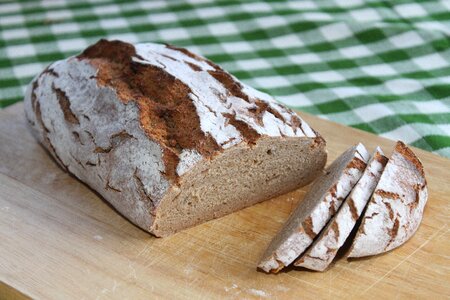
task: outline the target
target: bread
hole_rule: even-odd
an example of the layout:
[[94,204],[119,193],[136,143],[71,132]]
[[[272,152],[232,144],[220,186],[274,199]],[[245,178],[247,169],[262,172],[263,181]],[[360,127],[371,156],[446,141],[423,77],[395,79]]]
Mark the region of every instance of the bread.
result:
[[311,246],[295,261],[294,265],[318,271],[324,271],[330,265],[337,253],[348,237],[361,215],[377,184],[383,171],[388,159],[384,155],[381,149],[377,147],[360,179],[343,203],[336,214],[330,221],[315,240]]
[[136,225],[157,236],[166,236],[180,230],[235,211],[308,184],[322,171],[326,161],[325,140],[291,110],[275,102],[270,96],[242,84],[215,64],[184,49],[171,46],[152,44],[133,45],[119,41],[101,40],[77,56],[53,63],[30,83],[25,98],[25,111],[34,134],[60,165],[99,193],[121,213]]
[[322,175],[315,180],[302,201],[296,207],[283,227],[271,242],[267,249],[263,255],[258,267],[264,271],[276,273],[284,267],[292,263],[312,243],[314,239],[338,209],[344,199],[348,195],[363,173],[369,156],[365,148],[361,143],[346,151],[331,164]]
[[348,257],[362,257],[380,254],[388,251],[400,246],[413,236],[420,224],[427,199],[428,194],[425,176],[422,164],[413,152],[403,142],[399,141],[396,145],[394,150],[382,174],[378,184],[368,205],[350,250]]
[[[379,146],[366,166],[367,153],[361,144],[346,151],[328,168],[326,173],[315,180],[304,199],[295,209],[281,230],[272,241],[258,266],[262,270],[275,273],[295,260],[294,265],[317,271],[323,271],[327,269],[344,243],[352,235],[356,223],[362,221],[352,242],[348,257],[361,257],[381,254],[402,245],[415,233],[421,221],[428,194],[423,166],[414,153],[400,140],[396,145],[391,158],[387,160]],[[343,181],[343,175],[353,174]],[[341,196],[337,195],[341,187]],[[336,187],[335,194],[331,192]]]

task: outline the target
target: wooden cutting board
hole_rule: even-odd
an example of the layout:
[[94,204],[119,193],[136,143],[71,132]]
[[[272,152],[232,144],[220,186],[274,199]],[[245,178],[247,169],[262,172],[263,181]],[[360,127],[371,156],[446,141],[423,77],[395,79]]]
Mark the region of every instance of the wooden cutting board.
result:
[[[255,271],[257,262],[268,243],[287,218],[297,201],[301,200],[307,188],[301,189],[163,239],[157,239],[134,226],[121,216],[94,192],[74,178],[63,172],[35,141],[26,128],[21,103],[0,112],[0,298],[27,297],[49,299],[121,299],[186,298],[192,299],[233,298],[310,299],[335,298],[423,298],[434,299],[450,297],[450,238],[448,224],[450,212],[450,161],[427,152],[414,149],[423,162],[429,184],[429,198],[422,224],[414,237],[403,246],[385,255],[348,262],[342,258],[326,273],[317,273],[293,268],[274,276]],[[301,113],[302,117],[326,138],[329,152],[329,162],[351,145],[361,141],[371,150],[379,144],[389,154],[395,142]]]

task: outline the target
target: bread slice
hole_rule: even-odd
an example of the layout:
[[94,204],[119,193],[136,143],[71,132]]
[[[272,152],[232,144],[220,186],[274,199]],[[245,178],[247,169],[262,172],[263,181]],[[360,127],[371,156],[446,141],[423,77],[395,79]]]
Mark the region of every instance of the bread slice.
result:
[[381,149],[377,147],[366,167],[362,176],[349,195],[344,201],[339,210],[326,226],[308,249],[294,262],[295,266],[299,266],[313,270],[319,271],[323,271],[331,264],[339,249],[342,246],[354,227],[357,221],[360,217],[374,190],[378,182],[388,160],[384,155]]
[[422,164],[410,148],[407,147],[403,142],[399,141],[396,145],[392,155],[387,164],[370,201],[350,250],[348,257],[361,257],[380,254],[398,247],[411,238],[418,228],[421,221],[428,194],[427,190],[427,186]]
[[283,227],[271,242],[264,254],[258,266],[262,270],[275,273],[293,262],[311,243],[327,222],[335,213],[345,198],[350,192],[361,176],[366,166],[369,155],[362,144],[359,144],[346,151],[331,164],[322,175],[315,180],[303,200],[296,207]]
[[31,82],[25,96],[25,111],[34,134],[59,164],[95,190],[133,223],[157,236],[166,236],[180,230],[227,214],[305,185],[321,173],[326,161],[325,140],[296,114],[266,94],[248,87],[213,63],[184,49],[167,45],[151,44],[130,44],[119,41],[102,40],[88,48],[80,55],[53,63]]

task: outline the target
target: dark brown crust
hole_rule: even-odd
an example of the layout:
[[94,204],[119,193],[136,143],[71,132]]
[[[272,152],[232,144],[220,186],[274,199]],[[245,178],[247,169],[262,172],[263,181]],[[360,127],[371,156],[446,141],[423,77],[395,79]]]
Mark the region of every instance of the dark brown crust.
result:
[[337,222],[332,222],[331,229],[334,231],[336,239],[338,239],[338,238],[340,234],[339,225],[338,226]]
[[[254,103],[256,107],[254,108],[249,109],[249,110],[253,115],[256,121],[259,125],[264,126],[263,119],[265,112],[267,112],[271,114],[276,118],[280,120],[285,123],[288,123],[281,114],[270,106],[269,105],[269,104],[258,99],[257,98],[254,102]],[[301,129],[300,125],[301,123],[300,119],[297,115],[293,115],[292,117],[293,121],[290,125],[294,127],[297,127]]]
[[396,239],[398,233],[399,227],[399,221],[397,216],[395,219],[393,219],[394,224],[392,229],[389,229],[390,240],[389,241],[385,248],[388,248],[391,243]]
[[384,198],[399,199],[400,199],[400,196],[396,193],[385,191],[381,189],[377,189],[374,193]]
[[[306,134],[303,129],[302,126],[302,121],[300,117],[296,114],[292,117],[291,122],[292,126],[293,126],[300,129],[306,137]],[[319,135],[316,131],[312,130],[318,138],[319,136],[320,138],[320,133]]]
[[325,149],[326,143],[325,139],[321,136],[320,135],[320,134],[313,130],[316,135],[313,142],[311,143],[310,148],[316,148],[321,146],[322,144]]
[[250,102],[248,97],[249,96],[242,92],[242,85],[238,82],[233,79],[231,75],[219,68],[213,71],[209,70],[208,73],[223,85],[230,93],[232,95],[239,98],[243,99],[248,102]]
[[[192,63],[188,62],[185,63],[188,64],[192,70],[193,69],[194,71],[198,71],[197,72],[202,70],[200,67]],[[173,59],[173,58],[168,57],[168,58]]]
[[45,70],[42,72],[41,77],[44,74],[48,74],[54,77],[58,78],[59,76],[59,74],[54,71],[51,67],[51,65],[47,66]]
[[337,193],[336,195],[337,189],[337,184],[335,184],[330,188],[329,193],[331,196],[331,202],[328,209],[329,213],[329,215],[333,216],[334,215],[336,211],[335,206],[336,201],[340,201],[339,200],[337,197]]
[[[269,106],[269,107],[266,108],[266,111],[270,113],[275,116],[275,117],[283,122],[287,122],[286,121],[282,115],[277,111],[273,109],[273,108]],[[294,118],[293,119],[297,120],[297,119],[299,120],[298,116],[297,118],[292,117]],[[298,125],[299,128],[301,123],[301,121]],[[261,101],[260,103],[262,103]]]
[[335,183],[329,190],[329,192],[333,199],[335,199],[337,195],[336,194],[337,190],[337,186]]
[[163,173],[167,178],[171,178],[177,180],[178,176],[177,177],[176,169],[180,159],[179,154],[173,151],[172,149],[168,148],[164,148],[163,151],[163,158],[165,165],[165,170]]
[[333,197],[330,203],[330,205],[328,209],[329,213],[330,216],[334,216],[334,215],[336,212],[336,207],[335,209],[336,203],[337,202],[343,201],[341,200],[343,199],[335,198]]
[[389,159],[385,156],[377,152],[375,155],[375,160],[376,160],[381,164],[384,166],[386,165]]
[[178,51],[184,54],[189,57],[194,59],[198,61],[202,61],[206,62],[208,61],[195,54],[184,48],[174,46],[174,45],[169,44],[165,44],[166,48],[172,49],[173,50]]
[[249,108],[249,111],[255,115],[255,119],[256,123],[263,126],[263,115],[266,110],[268,106],[268,104],[258,100],[256,100],[255,102],[255,106],[257,106],[253,108]]
[[394,152],[395,151],[402,155],[409,161],[413,164],[422,176],[425,177],[423,166],[421,162],[411,149],[407,146],[401,141],[397,141]]
[[389,217],[392,221],[394,218],[394,212],[390,203],[389,202],[385,202],[383,201],[384,204],[389,212]]
[[72,111],[70,107],[70,102],[66,95],[66,93],[60,89],[55,87],[56,86],[52,85],[52,88],[56,96],[61,109],[63,111],[64,117],[66,121],[67,122],[71,124],[79,124],[79,121],[75,114]]
[[302,224],[303,229],[306,234],[312,239],[313,239],[317,236],[316,235],[313,230],[312,218],[310,215]]
[[425,183],[424,185],[417,184],[413,186],[413,188],[415,192],[415,201],[409,204],[410,212],[412,215],[413,210],[419,205],[420,201],[420,192],[426,187]]
[[[398,216],[394,216],[394,211],[390,203],[386,201],[382,201],[389,213],[389,218],[394,224],[392,228],[387,230],[390,237],[390,239],[386,247],[387,248],[394,241],[397,236],[399,228],[399,223]],[[398,194],[388,192],[380,190],[376,192],[378,195],[396,200],[399,200],[400,198]]]
[[362,171],[366,169],[367,163],[366,163],[359,158],[355,157],[356,158],[353,158],[347,166],[347,168],[355,168]]
[[256,143],[260,136],[257,132],[246,123],[236,119],[235,115],[229,114],[223,114],[223,116],[229,119],[229,124],[233,125],[236,129],[240,131],[240,132],[250,145],[252,145]]
[[351,214],[352,215],[352,219],[356,221],[357,219],[358,221],[359,215],[355,206],[355,204],[352,198],[350,198],[347,203],[348,203]]

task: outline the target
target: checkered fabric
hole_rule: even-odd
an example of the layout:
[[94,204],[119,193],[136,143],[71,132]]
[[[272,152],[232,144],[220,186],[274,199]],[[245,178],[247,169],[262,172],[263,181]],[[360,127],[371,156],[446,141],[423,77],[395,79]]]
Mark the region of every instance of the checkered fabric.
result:
[[415,2],[346,0],[281,2],[192,0],[188,1],[143,1],[139,2],[114,0],[90,1],[49,0],[4,2],[0,3],[0,108],[21,100],[27,83],[50,62],[75,54],[100,38],[119,39],[131,42],[154,42],[169,43],[186,47],[211,59],[243,81],[274,96],[289,106],[335,121],[393,139],[399,139],[418,147],[450,158],[450,1],[419,1]]

